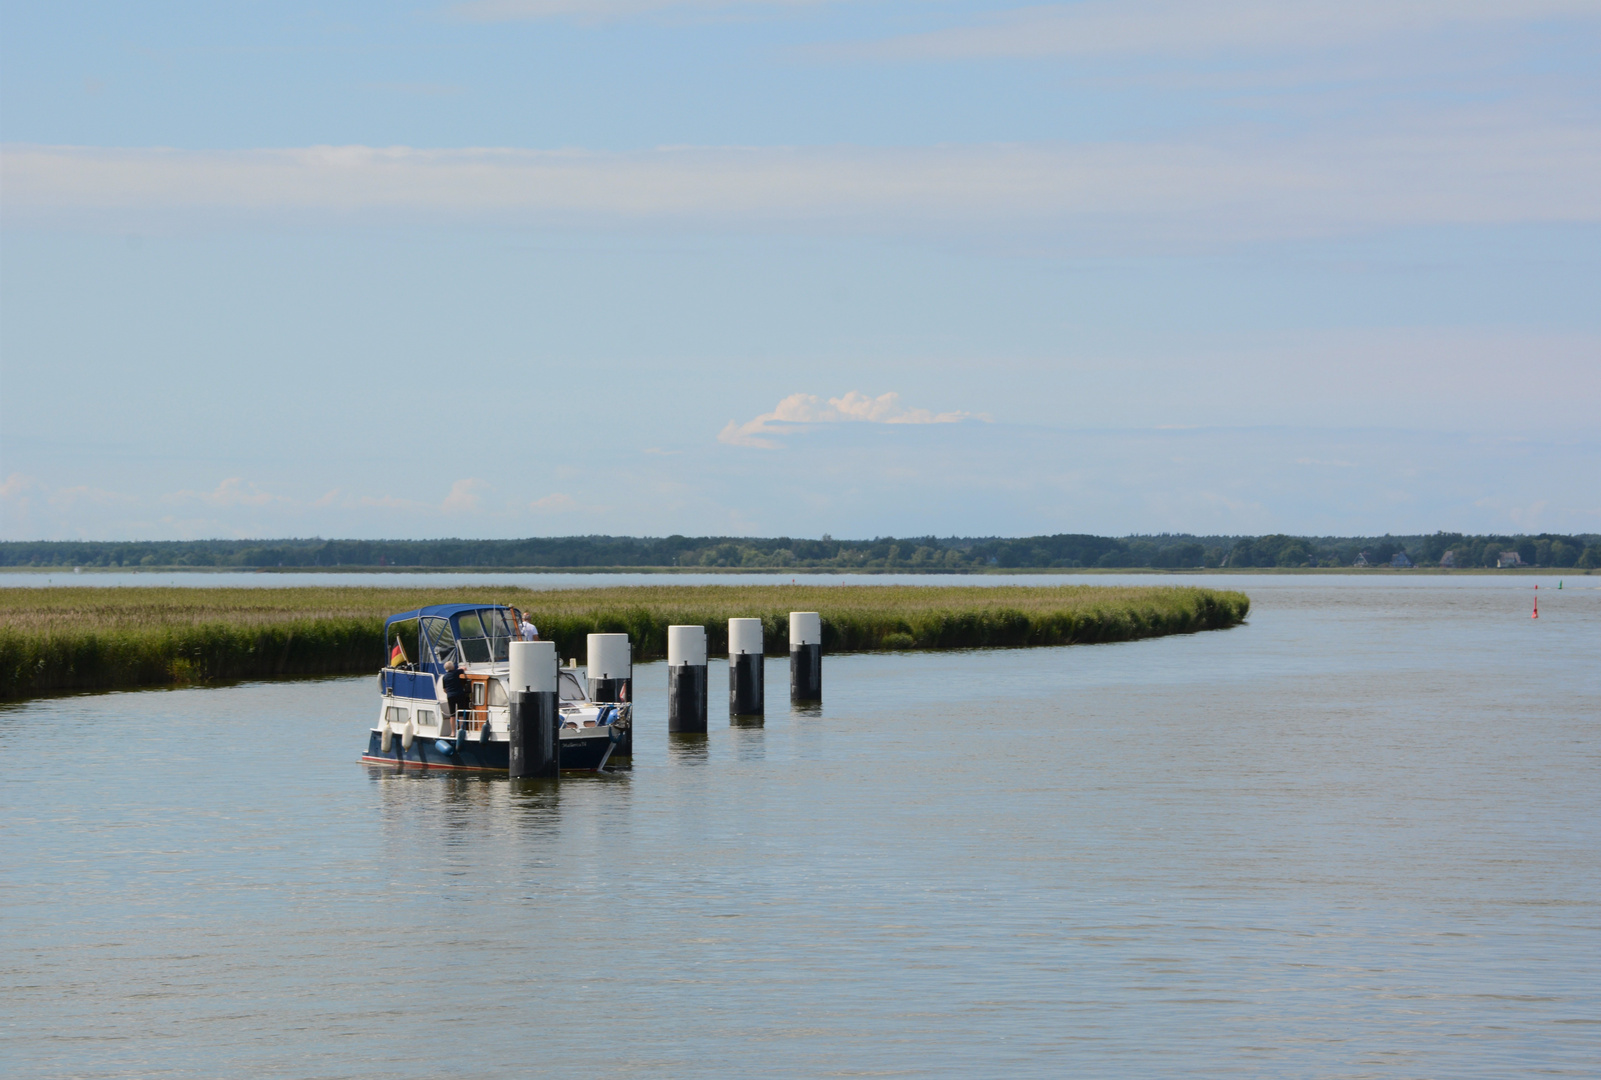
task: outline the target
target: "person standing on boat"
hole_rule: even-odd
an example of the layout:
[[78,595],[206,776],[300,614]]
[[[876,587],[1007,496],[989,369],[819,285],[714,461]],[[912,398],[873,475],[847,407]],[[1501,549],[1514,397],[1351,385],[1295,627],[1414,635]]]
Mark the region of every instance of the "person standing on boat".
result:
[[536,641],[540,639],[537,628],[529,619],[527,613],[518,612],[519,624],[518,629],[520,641]]
[[442,678],[442,685],[446,698],[449,713],[452,718],[469,703],[470,693],[467,683],[458,669],[456,662],[453,660],[446,663],[446,670]]

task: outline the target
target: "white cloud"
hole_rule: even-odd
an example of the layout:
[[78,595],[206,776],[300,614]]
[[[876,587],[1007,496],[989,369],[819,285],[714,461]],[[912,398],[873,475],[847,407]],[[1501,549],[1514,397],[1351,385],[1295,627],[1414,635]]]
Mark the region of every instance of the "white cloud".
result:
[[1061,56],[1191,55],[1320,49],[1435,32],[1458,27],[1479,27],[1495,33],[1510,25],[1553,20],[1596,20],[1601,8],[1592,0],[1401,0],[1245,0],[1094,0],[1084,3],[1031,6],[995,14],[982,23],[905,36],[864,46],[830,47],[828,51],[864,56],[932,59]]
[[1305,236],[1387,225],[1601,221],[1601,125],[1561,124],[1508,115],[1432,117],[1427,123],[1282,140],[1246,134],[1215,135],[1184,142],[941,146],[920,148],[668,148],[629,154],[505,149],[430,150],[355,146],[243,151],[194,151],[10,145],[0,153],[0,180],[8,223],[129,225],[150,218],[202,222],[217,217],[352,217],[589,225],[651,222],[731,228],[785,226],[871,232],[1057,228],[1153,243]]
[[743,424],[731,420],[720,433],[717,440],[726,444],[762,448],[777,448],[779,444],[771,437],[792,431],[799,426],[828,423],[859,422],[894,424],[931,424],[954,423],[976,416],[970,412],[952,411],[937,414],[925,409],[906,409],[899,404],[899,394],[891,392],[872,397],[851,390],[842,397],[829,399],[825,404],[818,396],[800,393],[783,398],[772,412],[762,414]]
[[482,479],[457,479],[452,485],[451,490],[440,505],[440,509],[447,513],[475,513],[479,508],[482,501],[477,491],[488,486]]

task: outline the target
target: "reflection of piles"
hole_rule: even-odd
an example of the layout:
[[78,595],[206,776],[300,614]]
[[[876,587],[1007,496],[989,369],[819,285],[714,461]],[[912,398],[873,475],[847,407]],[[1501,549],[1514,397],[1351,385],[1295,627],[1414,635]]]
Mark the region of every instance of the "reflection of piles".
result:
[[408,769],[400,770],[372,770],[368,773],[380,796],[382,843],[405,845],[431,833],[454,842],[472,837],[475,844],[491,840],[495,835],[554,829],[561,825],[561,784],[555,780],[497,780],[440,770]]
[[709,738],[703,731],[692,733],[674,733],[669,736],[668,745],[669,759],[676,764],[697,765],[706,763],[709,758]]

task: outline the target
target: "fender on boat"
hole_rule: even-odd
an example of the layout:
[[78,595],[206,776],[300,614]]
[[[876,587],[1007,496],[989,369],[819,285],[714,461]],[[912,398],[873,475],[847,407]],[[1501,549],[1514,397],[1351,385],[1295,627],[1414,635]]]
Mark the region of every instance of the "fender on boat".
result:
[[413,722],[409,718],[401,729],[402,749],[409,750],[412,745],[415,731]]
[[385,720],[379,724],[380,738],[380,747],[382,752],[387,754],[391,750],[393,735],[389,723]]

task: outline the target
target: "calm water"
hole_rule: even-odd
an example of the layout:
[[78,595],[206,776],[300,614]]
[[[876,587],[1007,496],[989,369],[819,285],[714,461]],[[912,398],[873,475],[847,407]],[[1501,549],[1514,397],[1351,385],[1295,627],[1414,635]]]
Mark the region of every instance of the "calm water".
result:
[[715,712],[707,738],[665,735],[663,667],[638,668],[640,725],[632,774],[537,784],[373,771],[356,761],[374,705],[370,678],[65,698],[1,709],[0,1057],[14,1076],[1064,1076],[1426,1076],[1597,1075],[1601,1036],[1601,580],[1580,578],[1541,596],[1541,619],[1529,619],[1529,579],[1266,578],[1248,584],[1257,606],[1245,628],[1100,648],[825,658],[825,707],[805,715],[783,705],[784,664],[769,666],[774,706],[764,727],[731,728]]
[[[57,570],[46,572],[0,571],[0,587],[43,588],[58,586],[97,587],[233,587],[268,588],[353,586],[403,588],[512,586],[534,590],[641,585],[779,585],[797,583],[812,585],[894,585],[951,586],[1058,585],[1068,583],[1114,583],[1108,575],[1017,574],[981,575],[764,573],[670,573],[522,573],[501,571],[420,573],[283,573],[180,571],[98,571],[79,573]],[[1167,583],[1170,578],[1149,573],[1126,575],[1132,583]],[[1211,581],[1230,581],[1233,577],[1212,577]]]
[[908,574],[728,573],[667,574],[661,573],[522,573],[497,571],[422,573],[268,573],[221,571],[135,571],[45,572],[0,570],[0,588],[99,587],[226,587],[271,588],[355,586],[359,587],[491,589],[501,585],[536,590],[684,585],[781,585],[794,583],[838,587],[888,585],[996,587],[1018,585],[1050,586],[1072,584],[1193,585],[1252,592],[1314,586],[1321,589],[1402,589],[1431,588],[1511,590],[1554,587],[1562,580],[1581,589],[1598,587],[1596,577],[1572,572],[1453,575],[1394,573],[1320,575],[1167,573],[1140,572],[1084,574],[1040,573],[953,575]]

